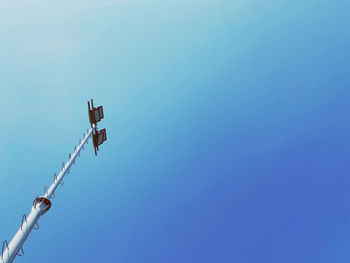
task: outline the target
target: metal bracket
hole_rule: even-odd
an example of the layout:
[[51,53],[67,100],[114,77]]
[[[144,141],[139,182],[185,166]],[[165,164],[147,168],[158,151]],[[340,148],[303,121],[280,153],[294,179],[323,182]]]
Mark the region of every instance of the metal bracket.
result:
[[54,182],[56,182],[57,178],[57,174],[55,172],[54,174]]
[[5,243],[8,251],[9,250],[8,243],[6,239],[5,241],[3,241],[2,249],[1,258],[3,261],[4,248]]
[[22,246],[19,250],[23,251],[22,252],[22,254],[19,254],[17,250],[17,255],[20,256],[24,256],[24,251]]
[[24,220],[27,224],[27,219],[26,214],[23,214],[22,218],[21,229],[23,232],[22,226],[23,228]]
[[33,205],[36,210],[36,206],[39,202],[40,205],[44,203],[46,206],[45,211],[44,209],[43,214],[47,212],[51,207],[52,203],[51,202],[47,197],[43,196],[36,196],[35,200],[33,201]]
[[44,189],[44,196],[46,194],[48,189],[47,190],[47,186],[45,186]]

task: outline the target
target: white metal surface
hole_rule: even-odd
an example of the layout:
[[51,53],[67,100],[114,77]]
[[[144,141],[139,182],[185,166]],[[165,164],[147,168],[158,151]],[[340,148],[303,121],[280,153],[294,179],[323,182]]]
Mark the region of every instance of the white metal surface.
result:
[[[11,263],[18,254],[22,247],[24,243],[34,227],[37,223],[39,219],[45,212],[50,206],[42,202],[34,202],[30,213],[27,218],[23,222],[21,226],[9,244],[4,249],[0,255],[0,263]],[[59,184],[63,182],[64,177],[69,171],[71,167],[75,162],[76,157],[80,156],[80,152],[83,148],[85,143],[87,143],[93,132],[96,128],[94,125],[88,132],[73,153],[67,162],[62,168],[61,172],[54,179],[54,181],[43,197],[49,200],[55,196],[55,192]]]

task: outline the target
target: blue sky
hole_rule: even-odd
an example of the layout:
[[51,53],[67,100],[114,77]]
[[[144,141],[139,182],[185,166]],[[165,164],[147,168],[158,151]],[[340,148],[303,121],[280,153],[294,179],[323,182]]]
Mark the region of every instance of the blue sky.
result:
[[24,245],[25,258],[17,258],[15,262],[176,262],[305,263],[348,262],[350,258],[350,185],[348,160],[350,155],[349,86],[350,4],[346,1],[307,0],[303,1],[212,0],[176,1],[90,0],[49,2],[14,0],[0,3],[0,99],[2,122],[0,156],[0,198],[2,202],[0,221],[0,239],[10,240],[19,227],[23,213],[28,213],[34,199],[52,179],[88,127],[87,100],[93,97],[96,104],[104,106],[105,118],[100,126],[107,129],[107,140],[96,159],[91,144],[83,153],[62,187],[58,191],[51,210],[40,219],[40,231],[34,231]]

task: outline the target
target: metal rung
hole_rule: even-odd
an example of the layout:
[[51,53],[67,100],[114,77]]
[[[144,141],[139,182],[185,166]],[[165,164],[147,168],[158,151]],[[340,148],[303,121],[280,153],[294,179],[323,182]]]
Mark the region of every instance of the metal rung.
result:
[[36,211],[37,209],[36,210],[37,198],[39,197],[38,194],[33,202],[33,206]]
[[[36,208],[37,202],[38,204],[37,198],[39,198],[38,194],[33,202],[33,207],[34,205],[35,210],[38,210]],[[40,201],[39,205],[41,205],[43,202],[44,201]]]
[[17,251],[17,255],[20,256],[24,256],[24,251],[22,247],[18,250],[21,250],[22,252],[22,254],[19,254]]
[[8,243],[6,239],[5,241],[3,241],[2,249],[1,258],[3,261],[4,247],[5,243],[7,248],[9,251]]
[[33,227],[33,229],[38,230],[39,230],[39,226],[37,222],[36,223]]
[[23,214],[22,218],[21,229],[23,232],[22,226],[23,228],[24,220],[27,224],[27,219],[26,214]]

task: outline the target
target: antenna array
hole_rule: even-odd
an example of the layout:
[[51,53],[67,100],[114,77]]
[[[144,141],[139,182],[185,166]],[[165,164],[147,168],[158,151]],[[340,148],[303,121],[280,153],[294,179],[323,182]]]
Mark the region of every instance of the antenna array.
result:
[[107,139],[106,134],[106,130],[104,129],[100,131],[97,130],[97,122],[101,121],[104,117],[102,105],[96,108],[93,107],[93,100],[91,100],[92,109],[90,108],[90,104],[88,101],[89,117],[91,128],[87,130],[87,135],[84,134],[82,139],[79,140],[79,145],[74,147],[73,153],[69,155],[67,163],[62,163],[62,168],[58,175],[55,173],[53,177],[53,182],[48,189],[45,185],[43,196],[38,196],[34,199],[31,211],[29,215],[23,214],[21,225],[9,244],[6,239],[2,245],[0,263],[12,263],[16,256],[23,256],[24,254],[23,245],[26,240],[33,229],[35,230],[39,230],[38,219],[50,209],[52,204],[51,202],[55,197],[55,192],[59,185],[64,185],[64,177],[69,174],[72,167],[76,162],[77,157],[79,157],[81,150],[84,150],[84,145],[88,143],[89,138],[92,137],[95,154],[97,156],[98,146],[100,145]]

